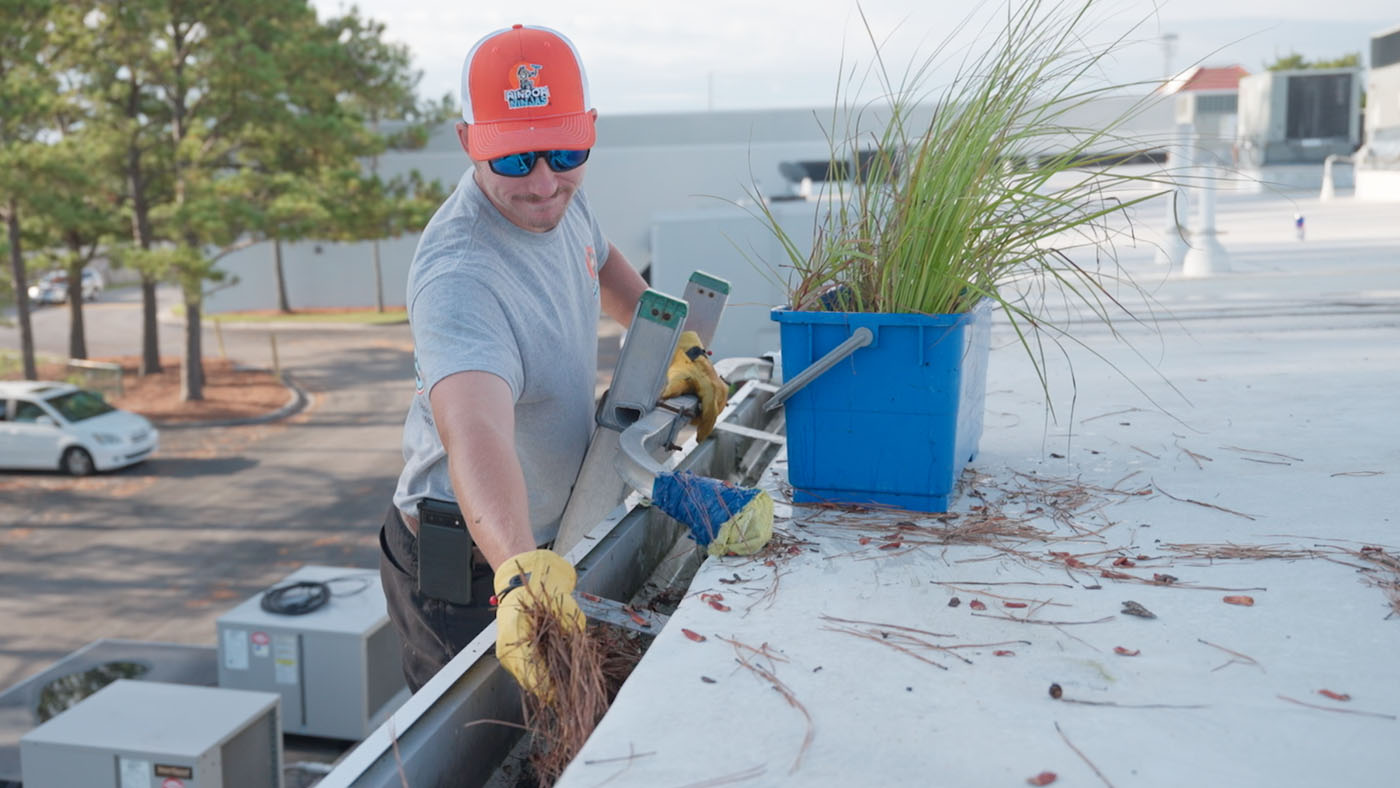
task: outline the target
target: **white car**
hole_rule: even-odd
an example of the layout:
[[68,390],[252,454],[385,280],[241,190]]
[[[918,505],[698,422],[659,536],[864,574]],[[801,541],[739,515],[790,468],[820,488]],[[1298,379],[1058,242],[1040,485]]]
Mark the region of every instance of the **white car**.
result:
[[148,420],[140,415],[114,408],[98,393],[63,382],[0,381],[0,468],[58,470],[77,476],[124,467],[145,460],[158,449],[158,431]]
[[81,294],[84,301],[96,301],[105,286],[105,280],[101,273],[94,269],[88,269],[84,268],[82,272],[81,283]]
[[55,304],[64,303],[67,298],[67,283],[65,275],[58,273],[49,273],[42,276],[28,288],[28,295],[32,304]]
[[[68,284],[66,272],[58,271],[43,274],[37,282],[28,288],[28,294],[31,301],[40,304],[57,304],[66,303],[68,296]],[[80,288],[83,301],[88,302],[97,300],[106,284],[101,273],[94,269],[83,269]]]

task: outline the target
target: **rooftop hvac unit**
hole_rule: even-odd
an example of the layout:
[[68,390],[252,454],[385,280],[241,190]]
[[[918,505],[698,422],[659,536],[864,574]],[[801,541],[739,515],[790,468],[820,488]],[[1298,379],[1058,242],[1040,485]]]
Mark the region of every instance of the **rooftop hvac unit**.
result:
[[1348,155],[1360,144],[1360,70],[1355,68],[1263,72],[1242,78],[1239,85],[1238,137],[1242,163],[1255,165],[1323,162],[1329,154]]
[[1400,150],[1400,63],[1389,67],[1371,70],[1369,78],[1366,113],[1366,126],[1367,144],[1377,148],[1386,148],[1385,154],[1393,158]]
[[1365,125],[1371,163],[1393,170],[1400,169],[1400,26],[1392,30],[1374,35],[1371,40],[1372,59],[1367,88],[1367,100]]
[[111,684],[21,737],[21,768],[24,788],[282,788],[282,751],[277,694],[122,679]]
[[[732,292],[744,294],[742,298],[731,299],[709,345],[726,356],[760,356],[779,347],[778,324],[770,320],[771,305],[786,303],[787,296],[771,273],[787,255],[777,235],[752,216],[750,207],[726,205],[691,211],[658,213],[652,215],[651,234],[652,263],[651,283],[662,292],[683,292],[691,272],[701,270],[731,282]],[[814,226],[833,210],[833,200],[815,197],[811,199],[771,200],[766,209],[792,240],[800,255],[810,253]]]
[[0,693],[0,788],[12,788],[20,784],[20,739],[26,733],[76,705],[118,678],[213,687],[216,683],[216,651],[214,647],[101,638],[73,652],[57,662]]
[[[378,572],[307,565],[264,593],[258,594],[217,619],[218,647],[218,682],[220,687],[268,691],[281,695],[284,732],[359,741],[380,724],[409,695],[402,671],[400,639],[389,621]],[[279,600],[286,612],[277,612]]]
[[1370,67],[1375,70],[1400,63],[1400,26],[1372,35],[1370,39]]

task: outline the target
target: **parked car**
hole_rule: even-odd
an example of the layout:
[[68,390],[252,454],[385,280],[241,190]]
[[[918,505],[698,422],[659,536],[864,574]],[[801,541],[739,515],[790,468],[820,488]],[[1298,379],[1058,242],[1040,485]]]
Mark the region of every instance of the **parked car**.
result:
[[84,301],[92,301],[97,300],[105,285],[105,280],[101,273],[95,269],[84,269],[82,273],[81,286],[82,297]]
[[145,460],[158,449],[158,430],[145,417],[112,407],[99,393],[62,382],[0,381],[0,467],[21,469],[58,470],[77,476],[124,467]]
[[[43,274],[35,284],[29,287],[28,294],[31,302],[42,304],[57,304],[66,303],[68,296],[68,280],[66,272],[58,271]],[[97,300],[106,284],[101,273],[94,269],[84,269],[81,282],[81,295],[84,302]]]
[[67,279],[65,274],[54,272],[43,275],[33,284],[28,289],[28,295],[31,303],[40,304],[56,304],[65,302],[67,298]]

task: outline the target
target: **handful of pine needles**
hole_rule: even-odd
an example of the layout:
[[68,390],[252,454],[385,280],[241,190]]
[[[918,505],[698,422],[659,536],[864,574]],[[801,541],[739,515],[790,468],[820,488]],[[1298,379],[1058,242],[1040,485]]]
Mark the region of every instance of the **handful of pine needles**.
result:
[[533,742],[529,763],[540,786],[552,786],[579,752],[605,713],[623,682],[640,660],[643,649],[640,636],[631,636],[611,626],[594,624],[581,631],[565,627],[541,597],[531,596],[524,607],[530,626],[532,652],[548,678],[544,685],[552,690],[541,695],[522,690],[525,724],[531,734]]

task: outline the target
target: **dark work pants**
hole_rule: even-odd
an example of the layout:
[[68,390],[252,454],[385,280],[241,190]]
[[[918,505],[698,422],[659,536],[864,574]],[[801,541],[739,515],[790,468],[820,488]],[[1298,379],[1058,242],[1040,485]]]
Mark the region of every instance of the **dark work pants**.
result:
[[404,523],[397,508],[391,504],[380,532],[381,559],[380,572],[390,619],[402,639],[402,658],[404,674],[411,691],[415,692],[432,677],[494,620],[495,610],[488,602],[493,593],[493,575],[488,564],[474,562],[472,568],[472,603],[460,605],[424,596],[418,590],[418,560],[417,537]]

